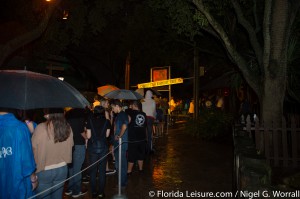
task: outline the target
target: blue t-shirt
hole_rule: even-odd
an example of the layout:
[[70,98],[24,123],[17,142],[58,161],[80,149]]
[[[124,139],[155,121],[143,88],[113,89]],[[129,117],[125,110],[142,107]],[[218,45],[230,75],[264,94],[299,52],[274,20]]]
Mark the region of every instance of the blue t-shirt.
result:
[[9,114],[0,115],[0,171],[0,199],[20,199],[27,198],[33,195],[31,182],[30,179],[30,175],[35,171],[36,167],[30,138],[30,134],[28,129],[26,125],[22,122],[16,119],[14,115],[9,113]]
[[[116,118],[115,121],[115,135],[119,135],[123,124],[124,124],[128,125],[129,119],[128,120],[128,115],[123,111],[122,111],[118,113]],[[127,128],[122,137],[122,141],[128,141],[128,135]]]

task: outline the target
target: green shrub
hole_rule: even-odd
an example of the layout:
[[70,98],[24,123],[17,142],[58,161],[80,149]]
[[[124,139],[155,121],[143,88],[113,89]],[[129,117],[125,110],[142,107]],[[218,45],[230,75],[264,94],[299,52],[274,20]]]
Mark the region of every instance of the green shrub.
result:
[[232,114],[226,113],[222,111],[218,110],[208,110],[201,112],[197,121],[193,120],[194,119],[189,120],[186,124],[186,132],[191,134],[194,136],[205,139],[212,139],[216,138],[221,137],[230,131],[231,126],[233,119],[233,118]]

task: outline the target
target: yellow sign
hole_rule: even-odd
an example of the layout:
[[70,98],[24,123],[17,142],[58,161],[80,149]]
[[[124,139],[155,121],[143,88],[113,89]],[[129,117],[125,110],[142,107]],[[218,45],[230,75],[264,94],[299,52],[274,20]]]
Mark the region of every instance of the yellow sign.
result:
[[183,78],[174,78],[176,79],[171,79],[158,81],[145,83],[139,84],[138,83],[138,88],[150,88],[155,87],[168,85],[175,84],[183,83]]

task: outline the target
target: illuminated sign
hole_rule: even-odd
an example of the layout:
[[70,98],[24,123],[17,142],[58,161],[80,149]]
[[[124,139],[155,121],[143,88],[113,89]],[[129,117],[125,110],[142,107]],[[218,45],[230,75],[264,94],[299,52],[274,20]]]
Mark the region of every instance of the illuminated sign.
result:
[[158,81],[145,83],[139,84],[138,83],[138,88],[150,88],[155,87],[168,85],[175,84],[183,83],[183,78],[174,78],[176,79],[171,79]]
[[157,82],[155,81],[167,80],[168,78],[168,68],[158,68],[160,69],[155,68],[153,69],[152,70],[152,80],[150,81]]

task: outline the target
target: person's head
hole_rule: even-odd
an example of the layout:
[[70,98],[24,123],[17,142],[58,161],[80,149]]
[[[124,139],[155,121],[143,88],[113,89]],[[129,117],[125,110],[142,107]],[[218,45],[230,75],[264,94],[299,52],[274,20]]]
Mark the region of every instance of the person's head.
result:
[[94,101],[99,101],[99,96],[97,95],[94,96]]
[[111,104],[112,110],[114,113],[118,113],[122,111],[122,102],[120,100],[116,99],[112,101]]
[[131,102],[132,109],[135,110],[142,110],[142,105],[140,101],[136,100],[135,100]]
[[107,108],[105,109],[109,108],[109,103],[108,99],[102,98],[100,101],[102,107]]
[[145,95],[145,99],[152,99],[153,95],[152,91],[151,90],[147,90]]
[[96,106],[93,111],[93,113],[94,117],[98,117],[97,118],[101,117],[105,117],[105,108],[102,106]]
[[35,113],[33,109],[29,110],[27,110],[23,112],[24,116],[23,114],[23,120],[28,120],[33,121],[34,119],[34,113]]
[[48,127],[48,129],[52,127],[50,126],[53,125],[54,133],[54,143],[66,141],[68,137],[69,137],[71,132],[71,128],[69,124],[66,120],[64,114],[64,110],[61,108],[50,108],[52,109],[47,109],[45,112],[45,118],[47,119],[46,123]]

